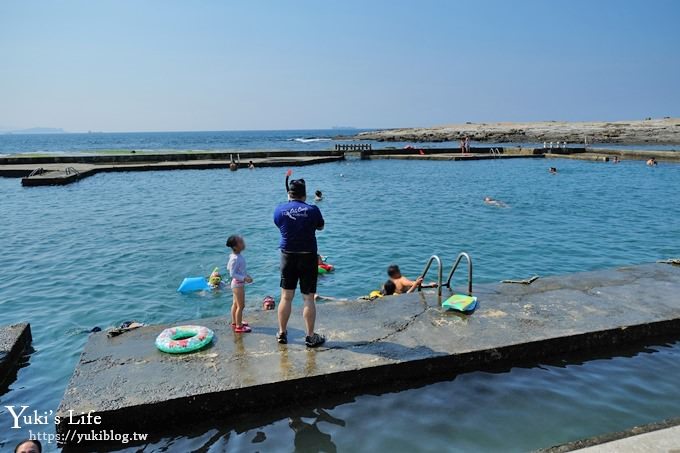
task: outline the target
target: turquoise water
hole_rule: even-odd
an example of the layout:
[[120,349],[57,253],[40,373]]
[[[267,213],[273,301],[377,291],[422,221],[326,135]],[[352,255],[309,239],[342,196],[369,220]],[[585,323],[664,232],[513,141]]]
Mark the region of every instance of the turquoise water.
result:
[[[131,319],[155,323],[226,314],[231,300],[225,294],[182,296],[174,291],[185,276],[204,275],[227,260],[226,235],[243,233],[249,246],[245,253],[255,283],[248,288],[247,309],[258,309],[262,296],[278,293],[278,233],[271,220],[274,205],[284,199],[283,168],[234,172],[214,170],[100,174],[66,187],[22,188],[17,179],[0,179],[2,218],[0,225],[0,325],[28,319],[33,327],[35,353],[8,392],[0,397],[0,406],[23,403],[45,410],[55,410],[92,326],[105,328]],[[386,265],[397,262],[407,276],[416,276],[432,252],[451,262],[460,250],[469,250],[475,262],[475,282],[580,271],[651,261],[680,254],[680,164],[646,168],[641,161],[617,164],[523,159],[519,160],[462,162],[354,161],[295,169],[295,175],[306,178],[310,190],[322,189],[327,197],[320,205],[328,226],[319,236],[320,249],[338,269],[320,281],[320,294],[349,298],[365,294],[383,283]],[[343,451],[412,448],[503,449],[501,445],[537,447],[680,414],[680,390],[677,385],[679,345],[654,352],[563,367],[521,368],[498,374],[470,373],[448,382],[384,396],[363,396],[328,411],[346,422],[345,428],[325,421],[318,424]],[[215,442],[249,450],[294,449],[294,434],[286,418],[255,429],[217,431],[163,440],[150,450],[176,444],[184,452]],[[469,430],[454,429],[440,418],[470,416]],[[488,207],[481,200],[487,195],[507,202],[508,209]],[[266,433],[267,447],[250,443],[258,430]],[[0,432],[5,433],[9,415],[0,412]],[[27,433],[12,432],[6,442],[15,441]],[[560,173],[551,176],[546,168],[557,164]],[[320,319],[320,330],[333,320]],[[493,432],[481,425],[493,423]]]

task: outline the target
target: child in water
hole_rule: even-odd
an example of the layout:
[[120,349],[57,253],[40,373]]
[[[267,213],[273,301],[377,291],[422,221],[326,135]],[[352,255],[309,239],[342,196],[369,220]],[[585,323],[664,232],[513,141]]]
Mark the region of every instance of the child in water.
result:
[[387,272],[389,278],[388,282],[393,283],[383,287],[385,295],[400,294],[408,292],[408,290],[414,287],[417,288],[416,283],[419,287],[422,283],[422,278],[420,282],[411,280],[402,275],[398,265],[393,264],[388,267]]
[[209,285],[213,290],[222,288],[223,285],[222,280],[221,274],[219,272],[219,268],[216,267],[213,271],[209,277],[208,281]]
[[326,257],[325,257],[321,255],[317,255],[317,266],[327,272],[331,272],[334,271],[334,266],[326,263]]
[[233,296],[233,302],[231,310],[231,325],[235,333],[244,333],[251,332],[251,329],[247,323],[242,320],[245,303],[245,283],[252,283],[253,279],[247,274],[246,267],[246,262],[241,252],[247,248],[244,240],[241,236],[233,235],[226,240],[226,246],[232,249],[227,266],[229,272],[231,277],[231,285]]
[[381,291],[381,296],[387,296],[404,293],[408,294],[412,293],[417,289],[422,286],[423,281],[423,277],[419,276],[413,283],[409,289],[404,292],[397,292],[397,285],[394,280],[390,279],[385,282]]

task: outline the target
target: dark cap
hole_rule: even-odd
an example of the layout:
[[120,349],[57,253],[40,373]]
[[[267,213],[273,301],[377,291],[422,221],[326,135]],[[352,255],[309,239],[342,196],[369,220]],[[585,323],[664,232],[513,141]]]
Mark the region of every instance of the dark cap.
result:
[[301,198],[306,196],[306,184],[303,178],[289,181],[288,194],[292,197],[297,198]]

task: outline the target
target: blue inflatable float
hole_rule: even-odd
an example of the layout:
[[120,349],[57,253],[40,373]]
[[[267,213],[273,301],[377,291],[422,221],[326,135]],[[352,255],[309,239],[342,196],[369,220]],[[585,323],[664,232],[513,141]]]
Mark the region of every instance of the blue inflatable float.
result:
[[211,290],[208,280],[204,277],[186,277],[182,282],[178,288],[176,292],[186,293],[198,291],[207,291]]

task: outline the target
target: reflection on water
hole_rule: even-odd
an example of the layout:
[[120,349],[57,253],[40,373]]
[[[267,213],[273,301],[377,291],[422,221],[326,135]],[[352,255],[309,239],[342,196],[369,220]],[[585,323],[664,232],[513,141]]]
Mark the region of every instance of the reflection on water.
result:
[[334,417],[322,409],[315,409],[310,415],[306,415],[305,418],[312,418],[315,420],[311,423],[304,422],[302,417],[291,417],[288,424],[295,433],[294,446],[296,452],[309,452],[313,451],[324,452],[336,452],[338,447],[333,443],[330,435],[321,431],[318,425],[321,421],[345,428],[346,423],[342,420]]
[[[29,345],[11,368],[8,374],[0,374],[0,397],[10,390],[10,385],[14,383],[21,369],[28,367],[30,364],[31,355],[35,353],[33,347]],[[0,355],[0,360],[4,360],[7,355]]]

